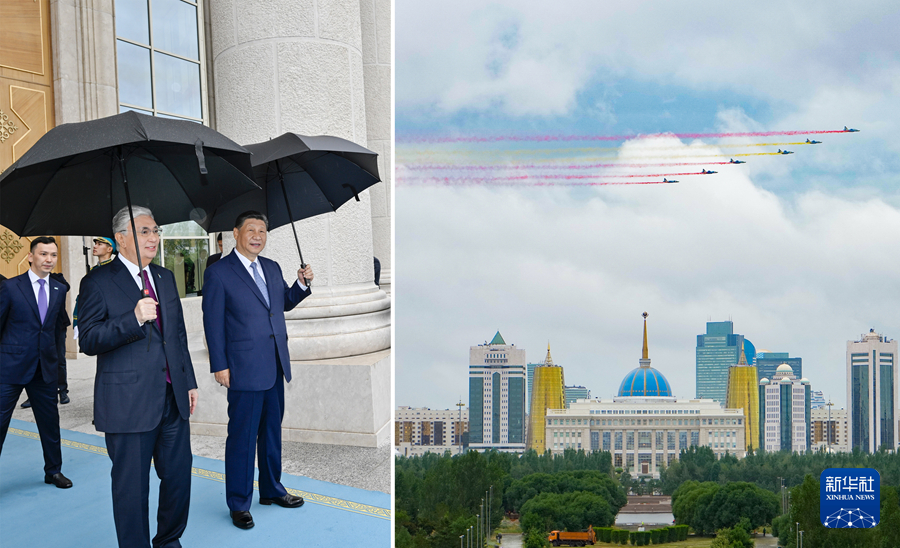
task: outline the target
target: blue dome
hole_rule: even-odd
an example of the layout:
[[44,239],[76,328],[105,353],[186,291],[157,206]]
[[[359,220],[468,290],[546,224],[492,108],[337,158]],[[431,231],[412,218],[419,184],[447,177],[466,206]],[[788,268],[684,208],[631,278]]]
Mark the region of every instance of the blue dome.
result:
[[621,383],[618,396],[623,397],[631,397],[654,396],[672,397],[672,393],[670,385],[666,378],[658,371],[651,367],[638,367],[630,372]]

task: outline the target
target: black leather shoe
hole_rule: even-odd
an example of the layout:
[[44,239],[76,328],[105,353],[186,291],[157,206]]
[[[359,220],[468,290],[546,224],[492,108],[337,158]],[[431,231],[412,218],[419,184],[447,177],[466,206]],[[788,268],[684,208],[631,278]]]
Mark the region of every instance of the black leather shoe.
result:
[[59,395],[59,403],[62,404],[66,404],[70,403],[70,399],[67,392],[60,392]]
[[259,501],[261,505],[271,505],[273,503],[286,508],[296,508],[301,506],[305,503],[302,497],[286,494],[284,496],[276,498],[260,498]]
[[64,489],[71,488],[73,485],[72,481],[70,480],[61,473],[57,473],[52,475],[45,475],[44,480],[46,484],[52,484],[59,488]]
[[32,406],[30,400],[31,399],[27,399],[19,406],[22,408],[29,408]]
[[231,511],[230,514],[234,525],[239,528],[244,529],[249,529],[255,526],[251,513],[248,511]]

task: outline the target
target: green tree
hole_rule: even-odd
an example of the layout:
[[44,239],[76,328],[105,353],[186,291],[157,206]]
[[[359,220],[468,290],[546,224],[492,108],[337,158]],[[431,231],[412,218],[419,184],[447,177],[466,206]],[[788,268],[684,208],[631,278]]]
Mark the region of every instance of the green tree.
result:
[[687,525],[694,529],[698,534],[710,533],[716,530],[714,522],[715,517],[709,508],[713,499],[720,489],[719,485],[714,482],[707,482],[687,481],[676,490],[672,497],[673,514],[677,524]]
[[578,531],[585,530],[590,525],[597,527],[611,526],[614,521],[616,514],[605,497],[590,492],[579,491],[559,494],[555,493],[543,493],[534,497],[525,503],[521,510],[521,521],[523,529],[535,529],[545,532],[553,530]]
[[734,527],[743,517],[749,520],[748,531],[769,523],[778,514],[780,499],[772,492],[762,489],[751,483],[743,482],[733,482],[720,487],[711,501],[704,515],[708,515],[714,529],[729,528]]
[[542,532],[536,529],[532,529],[525,534],[524,535],[523,548],[544,548],[550,546],[547,536]]
[[711,544],[711,548],[754,548],[754,543],[749,534],[745,529],[739,526],[731,528],[723,528],[717,531],[716,537]]

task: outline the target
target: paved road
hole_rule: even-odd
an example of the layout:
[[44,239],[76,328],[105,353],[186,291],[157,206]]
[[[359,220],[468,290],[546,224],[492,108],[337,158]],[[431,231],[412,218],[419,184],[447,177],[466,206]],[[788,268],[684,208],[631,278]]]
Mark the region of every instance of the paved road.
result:
[[522,548],[522,534],[516,534],[510,533],[508,534],[503,534],[502,540],[500,548]]

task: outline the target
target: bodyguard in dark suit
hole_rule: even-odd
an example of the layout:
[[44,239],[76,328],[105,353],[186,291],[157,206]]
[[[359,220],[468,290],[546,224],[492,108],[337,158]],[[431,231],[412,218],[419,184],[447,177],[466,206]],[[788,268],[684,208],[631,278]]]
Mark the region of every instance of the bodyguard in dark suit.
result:
[[28,259],[31,264],[29,271],[0,284],[0,452],[6,436],[15,405],[23,389],[28,393],[39,432],[44,456],[45,483],[51,483],[60,488],[69,488],[73,483],[60,472],[62,464],[57,396],[59,355],[56,335],[68,320],[65,308],[65,297],[67,286],[48,276],[58,261],[58,248],[54,238],[40,237],[32,241]]
[[258,452],[260,504],[295,508],[303,504],[303,498],[288,494],[281,482],[281,424],[284,412],[284,380],[290,381],[291,377],[284,312],[292,309],[312,292],[305,284],[312,280],[314,274],[308,265],[297,273],[298,279],[289,287],[285,282],[278,263],[257,255],[265,248],[268,224],[265,215],[252,211],[241,214],[235,221],[236,250],[206,269],[203,291],[204,326],[212,371],[218,382],[228,388],[228,431],[225,454],[226,482],[226,500],[235,526],[247,530],[255,525],[250,512],[254,474],[254,452]]
[[[115,260],[90,272],[82,281],[79,299],[79,344],[85,354],[98,356],[94,390],[94,416],[97,430],[105,433],[107,449],[112,462],[113,513],[120,547],[150,547],[148,506],[150,461],[152,457],[160,483],[157,534],[152,541],[153,547],[178,547],[188,519],[192,462],[189,420],[197,401],[197,386],[189,353],[181,303],[172,272],[151,263],[160,245],[159,229],[148,208],[133,207],[139,246],[136,250],[127,207],[113,218],[113,227],[120,252]],[[150,290],[150,297],[141,297],[141,276]],[[141,273],[136,263],[138,251],[145,266]]]

